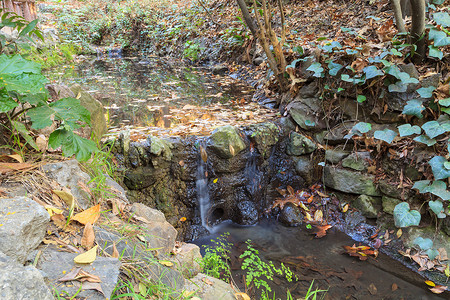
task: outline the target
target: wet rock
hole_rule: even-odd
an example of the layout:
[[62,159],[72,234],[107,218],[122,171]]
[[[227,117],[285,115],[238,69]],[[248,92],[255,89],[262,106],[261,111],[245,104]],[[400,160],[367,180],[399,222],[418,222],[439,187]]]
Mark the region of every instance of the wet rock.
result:
[[289,155],[299,156],[300,155],[312,153],[313,151],[317,149],[316,145],[311,139],[307,138],[307,137],[293,131],[290,135],[289,141],[287,145],[286,152]]
[[327,149],[325,153],[325,158],[329,163],[333,164],[337,164],[341,161],[346,157],[348,156],[350,152],[348,151],[336,149]]
[[212,169],[217,173],[235,173],[245,169],[249,158],[250,153],[241,152],[241,153],[232,157],[228,159],[221,158],[220,156],[213,154],[208,156],[209,161],[210,159]]
[[381,209],[381,201],[382,201],[380,197],[375,197],[364,195],[359,195],[361,196],[357,197],[353,203],[353,206],[359,210],[360,210],[363,215],[368,218],[376,218]]
[[415,99],[419,99],[421,97],[416,93],[414,92],[417,88],[417,84],[414,84],[415,88],[414,88],[413,92],[397,93],[398,92],[387,93],[386,98],[387,96],[387,102],[386,102],[389,109],[395,112],[401,112],[408,101]]
[[131,170],[125,174],[123,181],[127,188],[131,190],[138,190],[146,188],[156,183],[157,179],[163,175],[163,170],[150,167],[139,167],[139,168]]
[[236,299],[234,295],[235,293],[231,285],[223,281],[207,275],[200,273],[193,278],[185,281],[185,291],[190,292],[196,292],[196,296],[203,300],[215,300],[219,299],[224,300],[234,300]]
[[412,181],[417,181],[421,179],[423,175],[423,174],[418,171],[416,167],[411,166],[407,166],[405,169],[405,173],[406,177],[410,179]]
[[[91,126],[92,132],[99,141],[103,135],[107,132],[107,128],[106,121],[103,110],[103,105],[82,88],[80,85],[76,84],[70,87],[72,92],[76,95],[76,98],[80,100],[80,104],[88,110],[91,114]],[[89,133],[88,137],[91,135]]]
[[54,300],[53,296],[50,290],[46,285],[43,277],[39,271],[33,266],[23,266],[15,261],[15,260],[0,252],[0,299],[31,299]]
[[77,297],[92,299],[102,299],[109,298],[117,284],[120,271],[119,270],[121,264],[119,260],[115,258],[97,257],[93,263],[88,265],[84,264],[74,264],[74,257],[78,255],[78,253],[74,253],[62,252],[52,247],[44,248],[38,262],[37,267],[42,273],[51,288],[59,291],[63,291],[67,292],[69,296],[75,295],[80,287],[79,282],[76,281],[62,282],[57,281],[75,268],[80,267],[85,271],[96,276],[100,277],[101,281],[100,285],[104,293],[104,295],[97,291],[93,290],[81,290],[77,295]]
[[24,263],[29,255],[42,241],[45,235],[50,218],[48,212],[40,205],[36,202],[26,197],[17,197],[13,198],[4,198],[0,199],[0,225],[0,251],[20,263]]
[[283,223],[284,225],[289,226],[297,226],[301,224],[303,220],[303,215],[300,210],[297,206],[291,203],[287,203],[283,208],[279,216],[279,221]]
[[379,191],[380,189],[381,193],[388,197],[401,199],[402,197],[402,190],[398,188],[396,187],[398,186],[389,183],[385,180],[380,180],[378,183]]
[[199,263],[201,261],[202,257],[200,253],[200,249],[197,245],[189,243],[182,243],[181,246],[176,248],[175,255],[172,259],[176,264],[178,270],[182,272],[183,275],[187,278],[191,278],[195,276],[203,270]]
[[242,201],[238,203],[237,204],[237,208],[238,212],[237,223],[243,225],[253,225],[257,223],[258,219],[258,213],[255,202],[250,201]]
[[245,144],[239,133],[238,129],[231,125],[227,125],[214,130],[209,138],[210,144],[210,148],[218,155],[222,158],[228,159],[233,157],[246,148]]
[[250,133],[250,139],[255,142],[255,145],[258,151],[264,158],[268,158],[271,152],[272,147],[279,141],[280,130],[274,123],[268,122],[264,123],[250,126],[251,135]]
[[173,147],[171,143],[167,140],[161,139],[157,137],[151,136],[149,136],[148,139],[150,142],[150,147],[149,151],[153,154],[159,156],[161,155],[164,159],[170,161],[173,155],[171,150]]
[[212,67],[212,73],[216,75],[224,75],[229,71],[227,66],[224,64],[217,64]]
[[83,209],[87,209],[89,206],[89,195],[81,189],[78,185],[79,181],[86,183],[90,181],[90,176],[86,173],[81,170],[79,166],[78,161],[74,160],[70,160],[62,162],[47,164],[42,167],[48,177],[53,179],[57,181],[61,186],[69,188],[72,194],[76,200],[78,205]]
[[309,156],[300,156],[302,157],[298,157],[298,160],[296,166],[296,170],[299,175],[304,179],[307,184],[307,185],[311,185],[312,183],[316,181],[314,177],[314,167],[315,169],[314,163]]
[[343,137],[348,134],[353,127],[357,122],[356,122],[350,121],[352,122],[346,122],[342,124],[340,124],[332,128],[331,130],[324,132],[323,137],[324,142],[329,144],[332,145],[342,144],[349,140]]
[[363,195],[374,196],[379,196],[381,195],[374,184],[375,176],[371,175],[339,168],[335,168],[327,165],[324,168],[324,181],[325,185],[332,188],[343,192]]
[[370,157],[370,153],[368,152],[357,152],[351,154],[344,159],[342,161],[342,166],[344,167],[353,169],[359,171],[367,170],[367,168],[369,165]]
[[384,212],[389,214],[393,216],[393,212],[396,205],[402,202],[401,200],[383,195],[382,198],[382,207]]
[[259,56],[255,58],[254,59],[253,61],[254,65],[258,66],[262,64],[264,62],[264,58],[260,56]]

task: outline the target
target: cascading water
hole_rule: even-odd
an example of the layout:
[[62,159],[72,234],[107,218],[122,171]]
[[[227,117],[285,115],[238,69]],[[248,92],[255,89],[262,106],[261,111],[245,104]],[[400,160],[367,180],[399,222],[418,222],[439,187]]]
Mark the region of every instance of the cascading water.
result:
[[247,188],[249,191],[252,197],[255,197],[257,193],[260,188],[261,174],[257,166],[257,160],[258,154],[254,147],[253,143],[251,143],[250,146],[250,156],[247,162],[245,170],[245,175],[248,181],[248,185]]
[[208,224],[208,220],[207,215],[211,205],[210,202],[208,183],[207,164],[207,154],[204,145],[200,142],[199,149],[199,155],[197,173],[196,185],[197,197],[199,205],[202,225],[205,229],[206,228],[210,233],[212,228]]

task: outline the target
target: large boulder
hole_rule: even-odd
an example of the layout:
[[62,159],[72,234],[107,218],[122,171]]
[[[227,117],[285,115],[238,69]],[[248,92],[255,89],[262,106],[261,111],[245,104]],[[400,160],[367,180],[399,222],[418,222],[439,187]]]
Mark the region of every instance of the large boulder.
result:
[[54,299],[51,292],[45,283],[42,275],[34,266],[23,266],[0,251],[0,299],[29,299],[52,300]]
[[181,246],[177,247],[175,253],[176,254],[172,259],[176,264],[178,271],[179,269],[186,278],[191,278],[195,276],[202,271],[202,266],[201,268],[200,262],[202,258],[200,251],[200,249],[197,245],[189,243],[182,243]]
[[223,281],[216,278],[200,273],[190,280],[186,279],[185,286],[185,290],[187,293],[191,292],[195,292],[196,296],[203,300],[215,300],[219,299],[224,300],[234,300],[236,299],[234,295],[235,293],[231,285]]
[[14,198],[6,198],[0,199],[0,231],[0,251],[7,255],[11,258],[21,263],[25,262],[29,253],[37,247],[41,242],[45,235],[50,218],[48,213],[41,205],[30,199],[25,197],[18,197]]
[[246,148],[246,146],[236,127],[229,125],[227,125],[214,130],[209,139],[210,143],[210,147],[216,154],[222,158],[228,159],[231,158]]
[[352,171],[340,168],[336,168],[326,165],[324,169],[324,181],[325,185],[334,189],[340,191],[348,193],[364,195],[373,196],[381,196],[380,192],[377,189],[376,185],[374,184],[375,176],[373,175]]

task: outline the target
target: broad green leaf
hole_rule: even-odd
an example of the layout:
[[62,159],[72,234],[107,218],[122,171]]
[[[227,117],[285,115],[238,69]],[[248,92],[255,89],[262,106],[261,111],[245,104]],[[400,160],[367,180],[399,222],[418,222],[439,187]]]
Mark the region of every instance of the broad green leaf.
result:
[[420,213],[416,210],[410,210],[410,205],[406,202],[401,202],[395,206],[393,213],[394,215],[395,226],[400,228],[404,227],[413,226],[418,226],[420,222],[421,218],[421,217]]
[[48,97],[47,92],[47,90],[45,90],[44,93],[30,94],[26,94],[25,96],[20,99],[21,103],[25,103],[27,102],[32,105],[47,104]]
[[1,88],[3,89],[0,89],[0,113],[7,112],[14,108],[18,106],[18,103],[11,98],[5,88]]
[[315,122],[309,120],[305,120],[305,122],[304,122],[306,126],[313,127],[315,126]]
[[430,40],[434,40],[434,46],[438,47],[450,45],[450,37],[444,32],[435,28],[431,28],[429,32],[429,38]]
[[429,162],[430,165],[432,169],[433,174],[436,180],[445,179],[449,177],[450,177],[450,170],[448,170],[444,167],[444,163],[448,161],[444,158],[446,157],[438,156],[434,156]]
[[0,80],[3,80],[0,83],[0,87],[5,87],[9,91],[15,91],[21,94],[26,94],[30,93],[35,94],[44,92],[45,88],[45,85],[48,81],[44,75],[38,74],[30,74],[26,73],[22,74],[0,74]]
[[432,98],[433,92],[436,88],[437,87],[431,86],[427,87],[423,87],[418,89],[417,91],[422,98]]
[[421,136],[416,137],[413,139],[414,141],[422,143],[427,145],[428,146],[432,146],[438,142],[434,139],[430,139],[428,136],[424,135],[419,135]]
[[366,96],[362,95],[358,95],[357,98],[357,102],[360,103],[364,103],[362,102],[366,101]]
[[441,111],[450,115],[450,107],[443,107],[442,106]]
[[354,55],[360,53],[356,50],[352,49],[347,49],[345,50],[348,55]]
[[446,183],[438,180],[439,181],[433,181],[431,185],[428,186],[423,189],[423,193],[427,193],[428,192],[439,197],[443,200],[445,201],[450,200],[450,193],[447,189]]
[[450,27],[450,17],[449,13],[445,12],[438,12],[433,14],[433,18],[436,22],[438,24],[443,26],[444,27]]
[[370,123],[360,122],[353,127],[353,129],[361,133],[366,133],[371,130],[372,127]]
[[429,45],[429,56],[432,57],[439,58],[437,59],[442,60],[443,56],[443,52],[437,47],[433,45]]
[[448,170],[450,170],[450,161],[449,163],[448,161],[444,163],[444,167]]
[[441,106],[448,107],[450,106],[450,98],[447,98],[439,100],[439,103]]
[[69,157],[75,154],[77,160],[82,161],[88,160],[91,156],[91,154],[98,151],[98,149],[94,141],[88,140],[77,135],[72,132],[67,130],[63,128],[59,128],[52,133],[49,137],[49,146],[54,149],[55,149],[61,146],[64,155]]
[[29,132],[24,124],[20,122],[16,121],[12,121],[12,125],[17,132],[24,138],[26,142],[36,150],[39,151],[39,147],[38,147],[33,139],[30,135],[30,132]]
[[318,78],[323,77],[323,72],[324,70],[322,66],[319,62],[313,62],[310,67],[307,68],[308,71],[310,71],[314,72],[313,76]]
[[329,70],[329,75],[334,76],[336,76],[339,71],[343,68],[343,65],[339,64],[340,63],[329,62],[328,66]]
[[431,201],[428,203],[431,210],[435,213],[437,217],[443,219],[441,218],[446,218],[446,213],[445,215],[442,201],[437,200],[435,201]]
[[403,109],[402,113],[406,115],[413,115],[419,117],[417,118],[422,118],[423,116],[421,112],[425,109],[425,108],[422,101],[415,99],[408,101],[404,108]]
[[39,20],[40,19],[36,19],[28,23],[26,27],[21,30],[19,34],[19,37],[23,37],[28,34],[33,30],[34,30]]
[[421,129],[420,127],[416,125],[412,126],[411,124],[406,124],[398,126],[398,129],[401,137],[408,136],[414,134],[419,134],[421,133]]
[[379,130],[374,132],[374,138],[385,141],[386,143],[391,144],[394,139],[397,135],[398,134],[394,131],[386,128],[387,129],[381,130],[383,131]]
[[432,139],[446,132],[446,131],[443,126],[436,121],[429,121],[422,125],[422,129],[424,130],[428,137]]
[[425,251],[432,248],[433,246],[433,242],[431,239],[427,238],[425,238],[425,239],[419,236],[419,237],[416,238],[413,243],[418,246],[421,250]]
[[18,75],[26,73],[33,74],[41,74],[41,65],[37,63],[25,59],[19,54],[11,56],[4,54],[0,54],[0,74],[13,74]]
[[27,116],[31,119],[32,123],[32,128],[35,129],[42,129],[52,125],[53,123],[53,118],[52,118],[54,111],[47,105],[42,105],[31,109],[27,112]]
[[377,69],[377,67],[373,65],[366,67],[363,70],[366,76],[366,80],[374,78],[378,76],[382,76],[384,75],[383,71]]
[[423,180],[419,181],[416,181],[413,186],[412,189],[417,189],[420,193],[424,193],[426,192],[425,190],[429,185],[431,181],[429,180]]
[[426,253],[428,256],[430,260],[434,260],[439,254],[439,251],[435,249],[428,249],[426,252]]
[[415,78],[412,78],[408,73],[404,72],[402,72],[396,65],[392,65],[390,66],[385,68],[386,73],[393,76],[398,79],[403,83],[401,84],[418,83],[420,82]]

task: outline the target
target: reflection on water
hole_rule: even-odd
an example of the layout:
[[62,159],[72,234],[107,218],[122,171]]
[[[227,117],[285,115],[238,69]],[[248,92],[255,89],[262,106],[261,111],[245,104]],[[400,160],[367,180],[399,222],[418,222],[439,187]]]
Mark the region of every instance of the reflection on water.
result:
[[220,81],[205,69],[186,66],[179,61],[159,58],[137,58],[109,59],[105,57],[104,59],[92,59],[82,61],[73,67],[62,66],[45,74],[54,81],[67,84],[79,83],[104,105],[108,110],[111,127],[122,127],[126,125],[132,125],[138,127],[154,126],[162,128],[167,128],[174,124],[186,122],[193,118],[209,118],[203,113],[199,116],[189,112],[196,107],[205,107],[215,104],[227,103],[233,100],[248,99],[251,91],[249,87],[235,81],[221,79]]
[[[230,233],[229,241],[232,245],[231,263],[234,281],[244,290],[243,278],[244,274],[240,270],[241,261],[239,257],[246,249],[245,241],[250,240],[255,248],[259,250],[260,256],[265,260],[272,260],[277,266],[282,262],[296,273],[300,280],[296,282],[288,282],[279,277],[274,278],[271,284],[276,294],[276,299],[286,299],[286,290],[289,289],[295,299],[303,299],[310,284],[314,280],[316,288],[329,290],[323,299],[408,299],[412,300],[423,299],[444,299],[378,268],[369,261],[360,261],[343,253],[342,246],[356,243],[343,233],[333,229],[329,230],[327,235],[320,239],[316,239],[302,227],[284,227],[274,220],[263,220],[260,224],[253,226],[240,226],[229,223],[224,223],[214,228],[213,234],[193,242],[199,245],[211,245],[211,240],[226,232]],[[405,279],[412,271],[399,264],[394,267],[401,268],[400,273],[405,274]],[[392,264],[397,263],[380,254],[379,260]],[[395,282],[396,288],[392,290]]]

